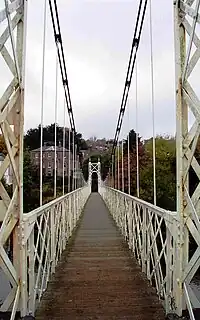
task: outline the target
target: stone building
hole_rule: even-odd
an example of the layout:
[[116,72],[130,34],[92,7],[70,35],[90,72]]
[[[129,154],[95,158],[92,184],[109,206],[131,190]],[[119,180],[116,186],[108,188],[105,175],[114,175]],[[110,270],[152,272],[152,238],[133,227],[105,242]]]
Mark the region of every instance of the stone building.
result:
[[[55,146],[51,145],[44,145],[42,149],[43,157],[43,174],[46,176],[54,176],[55,158]],[[65,176],[68,176],[69,169],[69,157],[70,159],[70,174],[72,177],[73,173],[73,159],[72,152],[64,148],[64,172]],[[56,147],[57,169],[57,176],[59,177],[63,176],[63,147],[59,144],[60,145]],[[31,158],[33,165],[40,167],[40,148],[31,151]],[[77,159],[75,164],[78,168],[78,162]]]

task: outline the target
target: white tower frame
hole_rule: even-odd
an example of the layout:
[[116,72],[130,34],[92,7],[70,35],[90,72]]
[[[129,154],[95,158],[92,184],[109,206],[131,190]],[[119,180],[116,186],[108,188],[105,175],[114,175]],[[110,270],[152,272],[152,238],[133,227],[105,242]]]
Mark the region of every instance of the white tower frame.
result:
[[95,173],[97,174],[98,180],[98,192],[99,192],[101,185],[101,164],[99,158],[97,163],[91,163],[91,159],[89,162],[88,167],[88,183],[90,188],[90,192],[93,190],[91,190],[92,188],[92,174]]
[[[17,310],[21,310],[21,315],[25,314],[27,295],[24,289],[25,279],[27,264],[25,260],[25,253],[23,237],[24,236],[22,219],[23,215],[23,146],[24,112],[24,69],[25,37],[26,9],[27,1],[19,0],[4,0],[5,5],[4,9],[0,12],[0,24],[3,25],[7,20],[7,25],[4,31],[0,35],[0,53],[4,60],[8,69],[12,75],[12,79],[0,99],[0,123],[1,133],[4,139],[7,151],[7,155],[0,168],[0,197],[1,195],[0,211],[2,224],[0,231],[0,266],[8,280],[12,285],[12,289],[0,308],[2,312],[11,311],[11,319],[14,319]],[[11,166],[12,171],[13,191],[10,197],[2,182],[5,171]],[[9,257],[8,253],[5,249],[5,244],[9,239],[13,244],[13,258]],[[11,46],[11,51],[7,50],[6,43],[10,40]],[[16,40],[14,36],[14,29],[16,32]]]
[[[195,70],[200,57],[200,40],[197,34],[197,26],[200,22],[199,8],[200,6],[200,0],[175,0],[174,5],[175,40],[176,78],[176,108],[177,128],[176,133],[177,149],[177,213],[180,220],[180,227],[177,236],[177,243],[175,279],[175,308],[178,315],[182,315],[182,311],[187,305],[191,318],[193,313],[192,308],[199,308],[200,304],[191,288],[190,284],[196,272],[200,265],[200,224],[199,220],[200,214],[200,182],[197,186],[192,195],[190,194],[188,181],[189,175],[189,169],[192,167],[200,181],[200,166],[195,157],[195,153],[200,131],[200,100],[197,93],[192,87],[190,79],[191,75]],[[197,244],[197,249],[189,260],[189,233]],[[189,131],[188,122],[189,111],[191,111],[195,119]],[[196,47],[192,53],[192,46]]]

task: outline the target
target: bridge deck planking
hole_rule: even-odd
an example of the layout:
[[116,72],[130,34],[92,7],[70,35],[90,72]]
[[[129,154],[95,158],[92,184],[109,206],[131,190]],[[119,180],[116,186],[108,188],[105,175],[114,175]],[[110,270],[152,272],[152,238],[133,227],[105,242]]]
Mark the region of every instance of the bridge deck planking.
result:
[[131,256],[127,246],[124,242],[102,199],[98,193],[92,193],[86,205],[83,216],[70,250],[67,250],[63,253],[62,260],[56,268],[56,272],[49,284],[38,310],[36,314],[36,320],[50,319],[93,319],[110,320],[114,319],[155,320],[165,320],[164,311],[154,289],[148,282],[137,263]]

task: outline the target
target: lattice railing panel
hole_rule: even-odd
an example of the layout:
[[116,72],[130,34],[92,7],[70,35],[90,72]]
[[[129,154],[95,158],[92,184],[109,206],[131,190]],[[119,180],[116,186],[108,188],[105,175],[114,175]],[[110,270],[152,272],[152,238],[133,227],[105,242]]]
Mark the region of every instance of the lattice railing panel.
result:
[[176,305],[179,316],[187,306],[191,319],[195,319],[193,309],[200,308],[200,301],[193,291],[191,283],[200,268],[200,223],[199,219],[200,215],[200,171],[199,148],[200,120],[200,97],[199,86],[200,58],[200,0],[182,0],[178,1],[174,1],[175,41],[176,79],[176,106],[177,128],[176,136],[177,144],[177,211],[180,221],[180,229],[178,233],[177,262],[178,265],[176,270],[177,276]]
[[43,294],[47,287],[50,275],[55,272],[55,268],[61,257],[61,255],[79,219],[80,215],[89,195],[89,187],[85,187],[76,190],[49,203],[29,213],[24,215],[23,222],[26,249],[27,275],[27,280],[25,284],[27,295],[26,299],[27,303],[27,314],[34,315],[35,310],[42,297]]
[[[0,87],[0,133],[1,137],[5,143],[5,157],[0,167],[0,273],[1,271],[0,288],[3,281],[7,283],[8,290],[0,303],[0,311],[4,312],[11,311],[11,318],[14,319],[16,312],[20,306],[23,311],[23,284],[25,280],[23,277],[23,266],[26,261],[23,255],[23,230],[21,229],[20,222],[23,213],[22,202],[22,188],[21,188],[23,176],[22,168],[23,158],[23,125],[24,109],[23,105],[24,97],[24,76],[23,72],[24,62],[24,29],[25,17],[24,12],[26,5],[26,1],[14,0],[7,0],[0,3]],[[9,189],[6,183],[5,173],[9,171],[13,186]]]
[[160,299],[163,301],[167,313],[168,313],[174,310],[174,284],[176,280],[175,278],[174,267],[176,243],[176,237],[175,232],[178,228],[179,223],[177,219],[176,214],[162,209],[139,199],[128,195],[117,190],[107,187],[101,187],[100,192],[112,215],[117,224],[128,243],[129,248],[130,248],[142,269],[146,274],[151,284],[155,287]]

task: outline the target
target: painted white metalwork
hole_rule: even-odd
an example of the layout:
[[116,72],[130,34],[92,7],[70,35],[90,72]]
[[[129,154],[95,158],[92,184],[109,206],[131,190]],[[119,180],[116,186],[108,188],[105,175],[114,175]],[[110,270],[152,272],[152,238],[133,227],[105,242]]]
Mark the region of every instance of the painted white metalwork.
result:
[[100,160],[99,158],[97,163],[91,163],[91,161],[89,161],[88,166],[88,183],[90,187],[90,191],[91,191],[92,183],[92,174],[95,173],[97,174],[98,180],[98,191],[101,186],[101,165]]
[[[65,100],[64,98],[63,108],[64,106],[63,111],[63,150],[62,157],[63,155],[62,160],[62,172],[63,188],[62,186],[63,192],[63,196],[65,193],[65,179],[66,173],[65,175],[66,158],[66,141],[65,143],[66,139],[66,107]],[[70,154],[71,156],[70,150],[68,154],[70,160]],[[68,178],[69,180],[69,176],[68,174]]]
[[104,186],[101,186],[100,192],[117,225],[120,229],[123,235],[127,241],[129,246],[141,267],[143,272],[145,272],[151,284],[155,286],[158,294],[163,303],[167,313],[174,312],[175,303],[174,299],[176,286],[176,275],[175,271],[177,258],[176,253],[176,247],[178,238],[179,222],[176,213],[168,211],[112,188]]
[[70,127],[69,125],[68,132],[68,148],[69,152],[68,163],[68,194],[71,190],[71,140],[70,142],[71,138],[71,132]]
[[114,169],[114,155],[112,155],[112,159],[111,168],[112,179],[111,184],[112,182],[111,186],[114,188],[115,188],[115,184]]
[[124,193],[124,141],[122,138],[121,149],[122,147],[121,154],[121,169],[122,173],[121,175],[122,183],[122,190]]
[[120,187],[120,151],[119,142],[118,140],[117,153],[117,188],[119,191]]
[[[56,64],[55,87],[55,115],[54,115],[55,117],[54,122],[55,120],[54,129],[54,198],[56,198],[57,192],[57,160],[58,162],[57,155],[57,125],[58,107],[58,61],[57,52],[56,55]],[[65,146],[63,148],[62,155],[64,154]]]
[[[176,138],[177,140],[177,213],[180,220],[180,228],[178,233],[177,262],[176,276],[177,280],[176,285],[176,295],[175,299],[178,316],[182,314],[182,309],[187,307],[190,314],[194,318],[192,308],[200,308],[200,303],[192,289],[190,284],[197,271],[200,266],[200,224],[199,220],[200,214],[200,183],[198,183],[193,191],[189,190],[189,171],[192,169],[200,181],[200,166],[195,156],[196,149],[199,138],[200,128],[200,104],[199,91],[195,92],[193,78],[199,71],[200,53],[200,37],[199,32],[200,16],[199,12],[200,0],[180,0],[174,2],[175,41],[176,74],[177,130]],[[189,245],[192,238],[198,247],[189,258]],[[190,111],[194,119],[191,128],[189,128],[188,119]]]
[[43,43],[42,62],[42,69],[41,80],[42,84],[41,93],[41,110],[40,137],[40,206],[42,206],[43,202],[43,131],[44,111],[44,95],[45,81],[44,83],[45,77],[45,65],[46,45],[46,41],[47,17],[47,0],[44,0],[44,11],[43,30]]
[[152,146],[153,170],[153,189],[154,201],[154,205],[156,205],[156,160],[156,153],[155,126],[155,106],[154,87],[154,72],[153,53],[153,39],[152,20],[152,5],[151,0],[149,0],[149,17],[150,27],[149,25],[150,33],[150,59],[151,71],[150,69],[151,75],[151,99],[152,119]]
[[138,142],[139,138],[138,129],[138,70],[137,72],[138,67],[138,63],[136,60],[135,70],[135,74],[136,76],[135,81],[136,85],[135,90],[135,102],[136,112],[135,116],[136,120],[136,172],[137,190],[137,196],[139,199],[140,193],[140,181],[139,162],[139,147]]
[[81,214],[90,192],[89,186],[85,186],[54,200],[53,201],[42,206],[23,216],[22,225],[24,232],[24,246],[26,254],[25,258],[26,278],[24,285],[24,289],[26,293],[24,304],[25,307],[23,316],[28,315],[34,316],[35,311],[45,290],[46,290],[50,275],[55,272],[55,268],[60,258],[63,251],[66,247],[67,242],[71,236],[74,229]]
[[[11,311],[11,319],[14,319],[16,311],[18,310],[20,304],[23,311],[24,305],[23,301],[25,293],[23,285],[25,280],[25,261],[23,237],[23,230],[20,222],[23,218],[23,141],[24,97],[24,73],[26,25],[26,1],[11,1],[4,0],[5,7],[0,13],[0,23],[4,24],[5,29],[1,28],[3,31],[0,35],[0,53],[12,78],[6,89],[3,93],[0,99],[0,123],[1,133],[4,139],[7,150],[7,155],[1,165],[0,170],[0,221],[2,222],[0,230],[0,267],[6,277],[11,285],[10,291],[0,308],[0,311]],[[13,190],[11,196],[7,191],[3,183],[3,176],[8,167],[12,167],[13,181]],[[10,40],[11,44],[11,50],[9,50],[7,44]],[[11,247],[11,252],[7,249]]]

